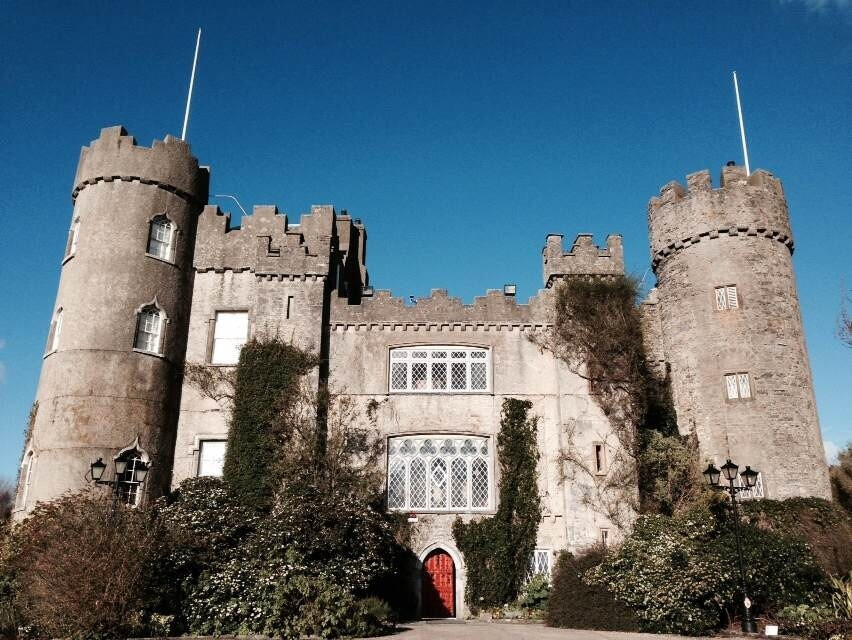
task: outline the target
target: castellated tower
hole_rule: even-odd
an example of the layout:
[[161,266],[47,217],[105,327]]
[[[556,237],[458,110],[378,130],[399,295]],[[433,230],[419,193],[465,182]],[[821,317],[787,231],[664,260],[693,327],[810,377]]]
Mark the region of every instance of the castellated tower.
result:
[[689,175],[686,190],[678,182],[668,183],[648,205],[652,266],[659,283],[642,308],[651,357],[669,368],[680,432],[697,434],[702,464],[712,459],[718,465],[730,457],[743,468],[746,464],[761,472],[762,491],[767,498],[814,496],[831,499],[828,473],[820,432],[792,262],[793,244],[788,209],[781,182],[762,169],[748,177],[742,167],[725,166],[719,188],[712,188],[708,170]]
[[[38,502],[86,487],[91,463],[101,456],[108,467],[104,478],[112,478],[114,458],[122,452],[151,465],[143,493],[157,495],[169,486],[193,281],[192,265],[197,219],[208,197],[209,172],[191,154],[187,143],[169,136],[147,148],[138,146],[121,126],[103,129],[99,138],[81,152],[72,195],[74,204],[71,226],[37,394],[38,408],[32,431],[25,445],[24,464],[15,507],[19,518]],[[128,502],[142,500],[142,494],[125,496]]]

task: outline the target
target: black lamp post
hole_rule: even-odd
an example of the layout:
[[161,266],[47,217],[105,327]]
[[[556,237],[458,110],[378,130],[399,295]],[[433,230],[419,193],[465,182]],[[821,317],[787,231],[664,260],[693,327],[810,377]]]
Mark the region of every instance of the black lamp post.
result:
[[[743,633],[757,633],[757,626],[751,614],[751,602],[747,594],[744,566],[740,533],[740,527],[736,496],[738,492],[752,489],[756,484],[759,474],[748,466],[740,475],[742,481],[739,487],[733,484],[737,476],[738,466],[728,458],[720,471],[711,462],[703,474],[712,488],[718,488],[729,491],[732,503],[741,586],[743,596],[744,614],[741,626]],[[720,485],[720,478],[723,474],[728,483],[726,487]]]
[[114,461],[115,469],[114,480],[104,480],[103,476],[107,466],[102,460],[102,458],[99,458],[90,465],[92,479],[96,484],[107,485],[111,487],[114,505],[118,501],[122,487],[129,487],[133,485],[139,485],[143,484],[147,476],[148,470],[148,466],[140,460],[135,460],[131,468],[132,474],[130,478],[124,478],[127,468],[128,461],[119,459]]

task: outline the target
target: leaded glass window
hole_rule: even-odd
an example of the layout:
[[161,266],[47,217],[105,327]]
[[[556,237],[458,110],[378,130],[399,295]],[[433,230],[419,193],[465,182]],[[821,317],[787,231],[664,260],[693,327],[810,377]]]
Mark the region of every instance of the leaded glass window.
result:
[[549,577],[551,574],[551,551],[547,549],[535,549],[530,557],[527,578],[528,580],[537,575],[545,575]]
[[137,327],[134,345],[135,348],[150,353],[161,353],[162,333],[162,329],[163,319],[160,310],[155,306],[151,305],[144,308],[139,312],[137,319]]
[[388,509],[462,512],[488,509],[492,502],[491,462],[489,452],[488,438],[479,436],[430,435],[426,436],[402,436],[390,438],[388,445]]
[[158,216],[150,222],[149,237],[147,251],[148,254],[164,260],[171,260],[173,253],[174,225],[166,216]]
[[725,380],[727,396],[728,400],[746,399],[752,397],[752,392],[749,373],[725,374]]
[[720,311],[739,308],[737,289],[735,285],[715,287],[716,309]]
[[418,346],[393,348],[390,352],[390,363],[389,386],[390,392],[414,392],[437,393],[468,392],[487,392],[490,387],[490,350],[476,347]]

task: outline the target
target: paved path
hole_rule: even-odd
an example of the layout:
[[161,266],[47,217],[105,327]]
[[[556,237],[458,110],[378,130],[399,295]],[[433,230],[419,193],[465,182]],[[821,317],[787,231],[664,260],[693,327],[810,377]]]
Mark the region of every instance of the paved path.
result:
[[[574,640],[679,640],[684,636],[621,632],[549,628],[541,624],[473,621],[460,622],[416,622],[403,624],[398,632],[390,636],[396,640]],[[700,640],[692,636],[689,640]],[[726,640],[735,640],[729,636]]]

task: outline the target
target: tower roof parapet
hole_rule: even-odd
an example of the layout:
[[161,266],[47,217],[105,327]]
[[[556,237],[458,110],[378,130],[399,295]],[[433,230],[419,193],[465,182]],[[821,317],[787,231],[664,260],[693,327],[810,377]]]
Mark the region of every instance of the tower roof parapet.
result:
[[742,166],[729,165],[723,168],[719,188],[713,188],[710,171],[704,170],[687,175],[687,187],[676,181],[670,182],[661,188],[659,196],[651,198],[648,207],[652,266],[655,271],[668,257],[689,246],[724,235],[764,236],[785,244],[792,254],[794,245],[789,220],[789,213],[781,182],[768,171],[760,169],[748,176]]
[[548,234],[543,252],[543,279],[546,287],[552,287],[555,281],[566,277],[587,276],[615,276],[624,274],[624,261],[621,235],[608,235],[606,239],[606,249],[601,248],[594,244],[594,240],[592,234],[578,234],[570,250],[566,253],[563,248],[563,236],[558,234]]
[[163,141],[155,140],[151,147],[138,146],[135,139],[121,125],[102,129],[99,138],[91,142],[89,147],[82,148],[72,193],[72,201],[85,187],[102,182],[137,182],[156,186],[194,203],[205,204],[208,196],[209,170],[205,167],[200,167],[198,161],[191,153],[189,145],[183,141],[167,135]]

